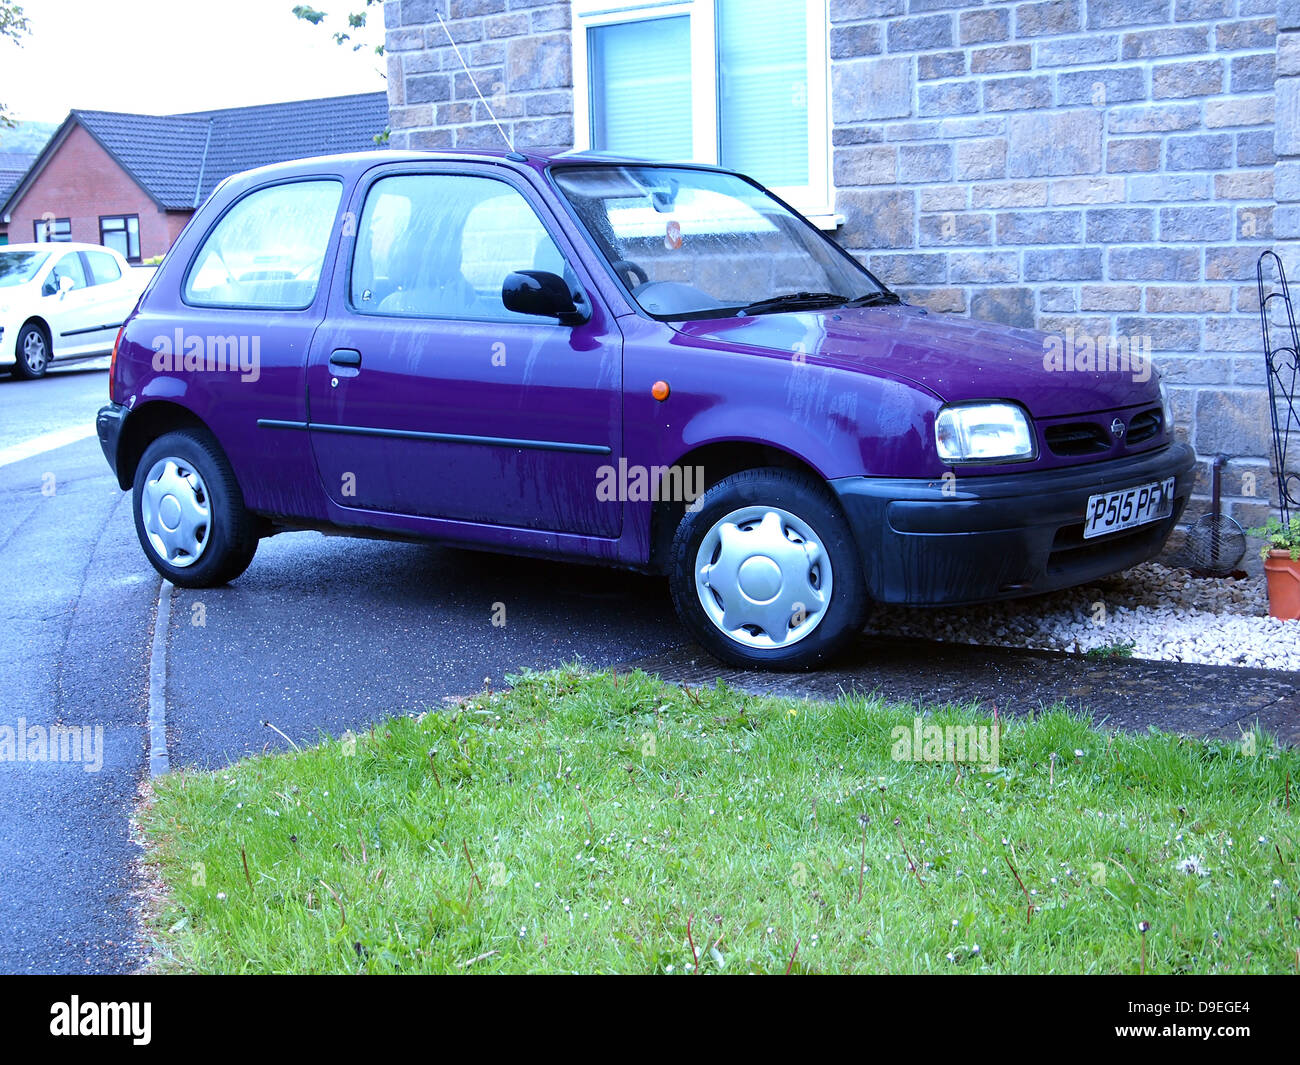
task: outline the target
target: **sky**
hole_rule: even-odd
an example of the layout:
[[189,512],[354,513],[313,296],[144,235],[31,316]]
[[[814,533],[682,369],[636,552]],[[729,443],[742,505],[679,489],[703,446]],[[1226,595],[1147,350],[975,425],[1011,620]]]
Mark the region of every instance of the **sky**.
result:
[[[358,54],[334,43],[331,28],[345,23],[346,12],[364,7],[360,0],[315,0],[311,5],[330,14],[329,23],[314,27],[292,16],[293,0],[21,0],[32,30],[19,47],[0,41],[0,98],[18,120],[60,122],[71,108],[165,114],[384,90],[383,59],[368,48]],[[371,6],[372,44],[382,39],[382,5]]]

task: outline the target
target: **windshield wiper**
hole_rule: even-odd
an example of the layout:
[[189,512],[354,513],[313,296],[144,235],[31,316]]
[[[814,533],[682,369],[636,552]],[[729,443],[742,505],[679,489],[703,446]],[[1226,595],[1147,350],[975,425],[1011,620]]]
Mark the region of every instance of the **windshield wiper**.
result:
[[756,301],[739,308],[739,314],[755,314],[767,311],[800,306],[813,306],[844,305],[847,298],[838,294],[826,292],[808,292],[804,291],[784,294]]
[[902,303],[902,299],[896,293],[887,291],[871,292],[845,302],[844,307],[863,307],[881,305],[893,305]]

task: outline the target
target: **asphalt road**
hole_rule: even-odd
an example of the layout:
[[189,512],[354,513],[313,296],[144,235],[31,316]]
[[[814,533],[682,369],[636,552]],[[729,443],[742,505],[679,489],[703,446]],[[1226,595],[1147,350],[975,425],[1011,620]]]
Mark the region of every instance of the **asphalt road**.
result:
[[668,649],[683,640],[663,581],[603,569],[433,547],[295,533],[264,540],[248,573],[224,589],[174,590],[168,663],[168,726],[171,763],[215,767],[249,752],[288,746],[263,720],[300,742],[364,725],[389,715],[440,706],[444,696],[477,692],[488,678],[498,688],[509,673],[579,660],[597,667]]
[[[167,646],[167,739],[171,766],[213,768],[251,752],[288,746],[276,729],[298,742],[365,726],[388,715],[439,706],[444,698],[502,684],[509,673],[579,660],[593,666],[630,662],[690,685],[724,680],[742,689],[818,697],[856,689],[921,703],[973,699],[1019,714],[1062,700],[1114,727],[1144,730],[1148,725],[1231,738],[1255,719],[1292,742],[1300,742],[1300,676],[1229,668],[1180,666],[862,639],[835,669],[811,676],[758,674],[727,670],[684,641],[662,581],[608,570],[449,549],[297,533],[264,540],[248,573],[224,589],[173,592]],[[116,487],[93,436],[67,443],[78,425],[89,431],[107,388],[103,365],[55,372],[37,383],[0,379],[0,677],[0,972],[118,972],[136,967],[139,949],[131,941],[132,844],[128,825],[137,788],[147,771],[147,702],[150,643],[160,582],[136,543],[127,496]],[[4,761],[4,733],[56,725],[103,729],[102,766],[35,755]]]
[[[96,440],[90,438],[0,466],[0,667],[4,680],[0,702],[0,729],[9,728],[17,757],[16,731],[57,725],[91,728],[92,745],[80,761],[52,761],[32,743],[24,743],[24,760],[0,760],[0,945],[0,970],[8,973],[114,971],[129,969],[135,961],[127,944],[131,862],[137,851],[128,839],[128,818],[144,761],[144,656],[158,581],[141,567],[123,496],[109,477]],[[105,394],[105,372],[97,369],[61,371],[40,382],[21,382],[0,378],[0,449],[92,419]],[[102,727],[102,748],[92,741]],[[102,766],[92,769],[102,749]]]
[[[363,727],[389,714],[440,705],[443,697],[479,690],[486,677],[499,686],[508,672],[578,660],[598,666],[661,652],[682,641],[663,582],[606,570],[428,547],[296,533],[264,540],[248,573],[227,588],[197,592],[175,589],[168,655],[168,744],[171,766],[215,767],[251,751],[287,745],[263,720],[300,742]],[[92,774],[82,764],[42,760],[0,761],[0,949],[0,972],[113,972],[132,968],[137,960],[129,944],[131,863],[138,852],[128,838],[131,805],[146,768],[148,654],[160,582],[136,543],[127,495],[117,489],[93,436],[0,466],[0,611],[6,623],[0,629],[0,727],[63,724],[104,728],[105,764]],[[45,434],[91,425],[107,389],[101,362],[95,370],[62,370],[34,383],[0,377],[0,453]]]

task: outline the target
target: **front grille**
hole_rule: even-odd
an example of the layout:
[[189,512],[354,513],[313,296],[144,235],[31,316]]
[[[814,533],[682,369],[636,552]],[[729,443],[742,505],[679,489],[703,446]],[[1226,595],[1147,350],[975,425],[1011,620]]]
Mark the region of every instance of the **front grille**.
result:
[[1157,408],[1152,408],[1135,415],[1125,428],[1125,432],[1117,438],[1112,433],[1110,415],[1102,415],[1107,421],[1082,421],[1051,425],[1045,428],[1043,433],[1047,446],[1053,454],[1062,457],[1094,456],[1109,452],[1117,446],[1132,447],[1154,439],[1163,429],[1161,411]]
[[1111,450],[1111,440],[1105,429],[1100,424],[1080,422],[1046,427],[1044,434],[1047,445],[1054,455],[1065,457],[1070,457],[1102,453]]
[[1160,432],[1162,419],[1159,411],[1154,409],[1139,413],[1129,424],[1126,437],[1128,445],[1138,444],[1154,437]]

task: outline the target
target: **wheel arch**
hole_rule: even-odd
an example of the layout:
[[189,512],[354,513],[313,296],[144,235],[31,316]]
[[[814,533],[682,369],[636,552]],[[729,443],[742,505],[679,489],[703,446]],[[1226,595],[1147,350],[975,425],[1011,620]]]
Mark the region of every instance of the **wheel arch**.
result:
[[[803,473],[820,483],[826,484],[826,478],[818,469],[800,455],[772,444],[732,439],[714,441],[694,447],[676,460],[669,468],[683,470],[699,467],[703,475],[693,480],[687,479],[701,493],[727,477],[746,469],[774,467]],[[649,570],[656,573],[665,573],[673,538],[685,507],[684,501],[662,498],[666,493],[661,490],[667,478],[666,473],[655,486],[651,515]]]
[[188,408],[165,400],[153,400],[137,407],[126,417],[118,443],[116,469],[119,486],[124,490],[131,490],[139,461],[150,444],[164,434],[179,429],[201,429],[211,434],[211,430],[201,418]]
[[17,359],[17,347],[18,341],[25,329],[30,326],[37,326],[45,336],[50,358],[54,358],[54,350],[52,329],[47,321],[40,314],[34,314],[27,317],[15,332],[14,349],[15,356]]

